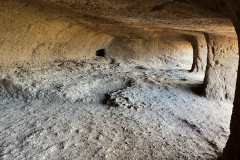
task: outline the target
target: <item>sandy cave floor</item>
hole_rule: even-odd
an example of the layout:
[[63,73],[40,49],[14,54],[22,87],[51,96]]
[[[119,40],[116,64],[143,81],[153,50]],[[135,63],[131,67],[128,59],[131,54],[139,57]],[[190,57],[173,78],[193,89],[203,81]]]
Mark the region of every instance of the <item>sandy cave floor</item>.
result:
[[96,159],[106,159],[110,160],[119,159],[191,159],[215,159],[221,153],[229,134],[229,126],[232,109],[232,104],[224,102],[212,101],[198,95],[193,91],[202,83],[203,75],[181,70],[167,70],[153,69],[140,65],[119,63],[113,60],[96,59],[89,61],[58,61],[42,65],[35,65],[25,64],[12,67],[1,67],[0,84],[0,130],[0,159]]

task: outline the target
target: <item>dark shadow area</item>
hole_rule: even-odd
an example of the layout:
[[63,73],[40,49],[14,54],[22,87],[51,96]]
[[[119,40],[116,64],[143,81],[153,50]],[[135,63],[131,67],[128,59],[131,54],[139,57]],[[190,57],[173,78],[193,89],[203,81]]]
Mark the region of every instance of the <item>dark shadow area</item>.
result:
[[202,95],[202,94],[204,91],[203,84],[197,84],[191,88],[191,91],[196,94],[198,95]]
[[96,56],[105,57],[106,53],[105,49],[101,49],[96,51]]

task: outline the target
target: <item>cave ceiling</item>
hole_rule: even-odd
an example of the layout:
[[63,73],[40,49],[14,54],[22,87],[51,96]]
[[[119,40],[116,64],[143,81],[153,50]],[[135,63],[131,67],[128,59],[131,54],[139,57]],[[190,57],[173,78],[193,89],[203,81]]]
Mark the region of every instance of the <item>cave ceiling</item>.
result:
[[108,32],[109,34],[135,36],[163,37],[177,38],[187,34],[195,34],[208,33],[232,36],[235,36],[235,31],[231,21],[219,12],[219,6],[226,4],[220,4],[214,0],[146,0],[94,0],[35,0],[34,2],[45,4],[51,7],[61,7],[77,14],[84,24],[104,32]]

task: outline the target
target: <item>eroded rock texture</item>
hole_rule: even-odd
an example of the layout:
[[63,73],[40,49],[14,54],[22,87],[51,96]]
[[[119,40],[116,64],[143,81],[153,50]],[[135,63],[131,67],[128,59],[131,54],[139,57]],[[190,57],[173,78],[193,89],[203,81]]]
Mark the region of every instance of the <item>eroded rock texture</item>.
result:
[[[159,35],[167,36],[169,31],[175,30],[192,31],[203,31],[211,33],[224,34],[231,34],[235,32],[231,24],[230,20],[225,17],[217,12],[218,9],[218,5],[225,5],[225,4],[210,0],[212,1],[205,0],[200,2],[191,0],[150,0],[146,1],[142,0],[135,0],[137,1],[127,0],[122,1],[116,0],[98,0],[94,1],[86,0],[85,1],[79,0],[38,0],[44,2],[51,2],[58,5],[67,7],[77,12],[82,13],[88,14],[109,19],[107,26],[111,24],[111,26],[117,27],[116,22],[120,22],[124,24],[124,27],[127,27],[129,31],[127,32],[135,32],[139,30],[144,30],[139,34],[143,34],[147,31],[151,32],[160,33]],[[119,27],[122,28],[123,26]]]
[[235,91],[235,87],[237,75],[238,53],[238,42],[236,37],[229,37],[223,36],[209,35],[208,37],[207,35],[208,51],[208,61],[204,84],[205,86],[204,91],[204,95],[205,95],[209,98],[224,100],[225,99],[233,100]]
[[[224,151],[222,159],[226,160],[230,159],[235,160],[239,160],[240,158],[240,126],[239,128],[240,120],[240,83],[239,79],[240,75],[240,73],[238,70],[238,76],[237,74],[238,79],[237,82],[235,95],[233,112],[231,122],[230,128],[231,134],[229,137],[229,139],[226,145],[226,147]],[[236,30],[238,34],[238,41],[240,42],[240,26],[236,26]],[[240,65],[238,69],[239,70],[240,70]],[[240,43],[239,44],[240,47]]]
[[173,68],[171,69],[178,68],[190,69],[193,62],[193,50],[191,45],[184,37],[180,37],[177,39],[172,40],[167,38],[163,39],[154,39],[154,40],[134,38],[115,37],[112,42],[107,49],[107,57],[127,61],[132,60],[140,62],[144,65],[148,65],[150,67],[155,67],[168,69]]
[[[21,61],[30,62],[52,61],[55,60],[89,59],[95,57],[95,52],[100,49],[106,49],[106,55],[110,58],[130,60],[137,60],[149,65],[157,66],[178,65],[183,65],[180,63],[189,63],[189,55],[183,54],[194,51],[194,58],[193,71],[203,71],[205,67],[206,51],[204,36],[196,36],[196,34],[207,34],[208,56],[206,75],[204,84],[205,88],[204,92],[207,97],[222,100],[226,99],[233,100],[235,87],[238,55],[237,40],[232,21],[238,34],[238,40],[240,33],[240,2],[237,0],[205,0],[201,1],[185,0],[153,0],[145,1],[141,0],[133,1],[127,0],[123,1],[115,0],[99,0],[93,1],[87,0],[83,1],[79,0],[21,0],[17,1],[13,0],[5,1],[0,1],[0,64],[4,65],[8,64],[17,63]],[[238,81],[231,126],[231,135],[224,155],[225,159],[240,159],[240,131],[239,127],[240,119],[240,81]],[[7,85],[12,81],[3,80],[0,82]],[[179,61],[179,57],[185,57],[184,60]],[[6,88],[6,85],[0,87]],[[12,89],[18,90],[18,87]]]
[[[144,32],[138,36],[136,34],[143,30],[141,29],[135,31],[128,27],[127,31],[119,30],[118,32],[114,32],[117,23],[104,19],[91,17],[87,16],[61,8],[56,8],[46,5],[41,5],[28,1],[17,2],[15,1],[2,1],[0,7],[0,14],[2,15],[0,27],[1,28],[0,33],[2,35],[0,51],[1,56],[0,63],[3,64],[10,64],[23,61],[28,62],[39,62],[61,60],[80,60],[89,59],[95,57],[97,50],[106,49],[106,57],[128,61],[138,61],[142,63],[153,67],[164,68],[172,66],[178,67],[182,67],[189,70],[192,63],[192,47],[184,35],[176,32],[166,33],[170,36],[164,36],[156,37],[152,36],[153,33]],[[113,26],[112,26],[108,23],[113,23]],[[99,24],[101,27],[97,28]]]
[[[230,128],[231,134],[230,136],[223,154],[223,159],[226,160],[230,159],[235,160],[239,160],[240,158],[240,126],[239,128],[240,120],[240,71],[239,73],[240,68],[240,64],[239,62],[238,71],[237,82],[235,95],[233,112],[231,122]],[[235,26],[236,32],[238,36],[238,44],[239,54],[240,52],[240,2],[236,0],[229,0],[228,2],[227,0],[230,9],[229,10],[231,11],[229,16],[233,22],[234,26]]]
[[98,32],[93,29],[82,25],[81,19],[77,20],[77,16],[65,10],[59,10],[31,3],[32,4],[9,1],[2,1],[0,7],[1,22],[0,25],[1,30],[0,31],[1,38],[0,43],[0,57],[1,55],[0,63],[5,64],[9,64],[14,62],[27,61],[38,61],[36,62],[58,59],[81,59],[92,58],[97,49],[106,47],[112,38],[110,35]]
[[204,36],[205,35],[191,35],[193,36],[188,36],[187,38],[191,44],[193,49],[193,62],[192,66],[191,71],[198,72],[204,72],[206,70],[207,60],[207,54],[208,52],[206,40]]

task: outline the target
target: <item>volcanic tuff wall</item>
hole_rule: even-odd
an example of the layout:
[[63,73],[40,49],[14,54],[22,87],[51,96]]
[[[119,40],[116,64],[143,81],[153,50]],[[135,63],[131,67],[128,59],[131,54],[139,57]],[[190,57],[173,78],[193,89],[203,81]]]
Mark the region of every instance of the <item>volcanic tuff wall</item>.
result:
[[92,58],[97,49],[106,47],[113,37],[103,33],[99,33],[92,29],[85,26],[81,25],[81,21],[74,19],[72,14],[67,12],[54,9],[50,9],[44,6],[34,5],[30,6],[25,3],[14,2],[8,1],[10,2],[1,2],[0,9],[0,33],[1,37],[0,42],[0,57],[1,55],[0,63],[8,64],[9,63],[21,61],[41,61],[59,59],[79,59]]
[[[236,86],[236,90],[235,95],[233,112],[231,120],[230,131],[231,131],[231,135],[230,135],[223,154],[222,159],[226,160],[230,159],[235,160],[239,160],[240,158],[240,126],[239,128],[240,120],[240,64],[239,62],[238,67],[237,82]],[[222,12],[226,14],[232,21],[234,25],[237,34],[238,40],[238,55],[240,52],[240,1],[236,0],[226,0],[227,4],[227,8],[225,5],[226,9],[225,7]]]
[[204,94],[209,98],[224,100],[225,99],[233,100],[234,98],[236,85],[238,60],[238,44],[237,37],[215,36],[217,35],[208,35],[206,39],[207,39],[208,45],[208,61],[205,79],[204,84],[205,85]]
[[155,63],[159,67],[169,64],[174,64],[175,66],[179,66],[183,65],[189,68],[192,62],[192,48],[190,43],[186,39],[182,38],[176,41],[156,39],[152,40],[140,38],[133,38],[121,37],[107,33],[90,26],[93,24],[85,21],[84,16],[81,17],[77,14],[63,9],[53,8],[50,9],[46,4],[46,6],[33,3],[29,3],[12,1],[1,2],[0,9],[0,29],[1,27],[0,33],[1,37],[0,42],[0,64],[10,64],[16,62],[25,61],[29,62],[34,61],[38,62],[59,59],[77,59],[77,60],[93,58],[97,50],[102,49],[107,49],[107,57],[125,60],[132,60],[141,61],[147,64],[151,64],[153,68]]
[[[66,9],[43,5],[29,1],[9,1],[1,1],[0,10],[0,36],[0,64],[9,64],[22,61],[34,61],[39,62],[59,59],[64,60],[75,59],[79,60],[93,58],[97,50],[102,49],[106,49],[106,57],[122,60],[130,60],[139,61],[151,67],[166,68],[170,69],[180,67],[190,69],[193,61],[194,63],[192,70],[197,71],[205,71],[206,62],[206,52],[207,52],[205,39],[202,34],[186,36],[186,31],[182,34],[172,31],[171,34],[166,31],[167,35],[163,34],[156,37],[151,32],[147,38],[148,29],[143,28],[144,36],[127,33],[121,30],[118,32],[114,33],[117,22],[108,21],[105,19],[83,15],[79,13],[70,11]],[[237,40],[231,36],[222,35],[217,38],[214,34],[210,34],[208,42],[209,49],[208,58],[208,64],[205,82],[205,89],[204,93],[208,98],[223,99],[233,99],[235,86],[237,62]],[[194,61],[191,59],[194,51]],[[229,57],[232,61],[226,61]],[[104,20],[108,24],[103,24]]]
[[190,71],[193,61],[193,50],[190,42],[186,41],[186,39],[177,39],[173,40],[165,38],[165,40],[161,39],[155,40],[142,39],[132,38],[118,37],[114,37],[112,42],[107,49],[107,57],[119,59],[124,60],[134,60],[139,61],[146,64],[151,67],[159,67],[169,69],[178,68],[189,69]]
[[[26,3],[22,0],[16,1],[7,1],[1,0],[0,5],[0,64],[7,64],[22,61],[47,60],[60,59],[83,59],[93,57],[96,50],[102,48],[106,48],[112,41],[114,32],[119,30],[132,31],[136,34],[140,33],[145,35],[151,32],[151,35],[155,37],[162,36],[169,37],[169,31],[165,28],[170,28],[173,30],[182,30],[211,33],[208,40],[209,52],[208,66],[205,81],[206,95],[211,97],[222,98],[224,97],[231,98],[233,97],[234,80],[228,78],[232,75],[235,80],[236,53],[236,40],[226,37],[229,34],[234,35],[234,30],[227,16],[232,20],[239,36],[240,36],[240,4],[239,0],[205,0],[201,1],[181,0],[153,0],[145,1],[141,0],[135,1],[101,0],[95,1],[49,0],[35,0],[38,1],[51,1],[62,6],[66,6],[71,9],[77,11],[95,15],[101,15],[107,17],[115,17],[112,20],[100,25],[98,21],[107,21],[102,16],[100,20],[93,17],[92,21],[97,21],[95,24],[87,22],[85,16],[80,16],[64,10],[56,10],[53,6],[49,7],[32,3]],[[225,153],[225,159],[240,159],[240,131],[239,127],[240,119],[240,81],[239,79],[237,89],[231,126],[231,135]],[[105,30],[112,34],[100,32],[100,26],[106,26]],[[117,50],[110,45],[109,52]],[[226,35],[220,38],[217,34]],[[229,39],[233,44],[229,45]],[[224,16],[216,12],[218,12],[226,15]],[[127,44],[120,43],[119,46]],[[134,51],[129,53],[136,53]],[[112,44],[116,41],[117,37]],[[155,33],[161,33],[156,35]]]

